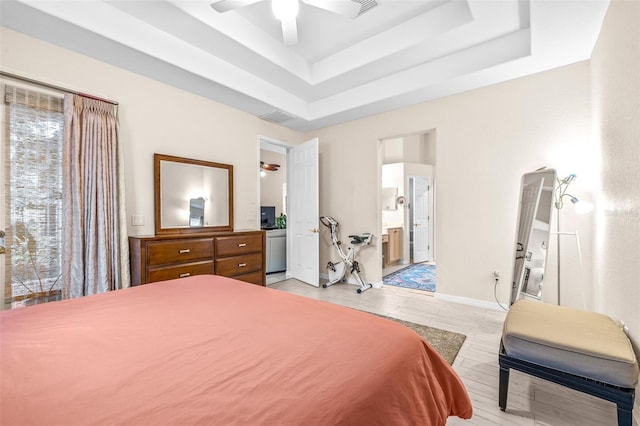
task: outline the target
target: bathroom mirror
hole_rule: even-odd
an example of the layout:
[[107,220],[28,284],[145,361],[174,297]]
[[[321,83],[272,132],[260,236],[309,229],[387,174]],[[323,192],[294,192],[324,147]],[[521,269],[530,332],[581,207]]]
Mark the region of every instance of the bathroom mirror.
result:
[[398,187],[383,187],[381,193],[382,210],[390,211],[397,210],[397,197]]
[[550,234],[550,227],[553,205],[553,197],[556,180],[556,171],[552,169],[544,169],[524,174],[522,178],[519,202],[514,255],[514,267],[511,290],[510,305],[520,298],[541,299]]
[[155,235],[188,234],[233,230],[233,166],[225,164],[159,154],[154,154],[155,196]]

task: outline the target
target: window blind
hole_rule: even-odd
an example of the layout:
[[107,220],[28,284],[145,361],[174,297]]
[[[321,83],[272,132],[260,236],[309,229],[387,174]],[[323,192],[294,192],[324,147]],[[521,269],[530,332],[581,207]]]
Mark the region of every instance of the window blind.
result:
[[4,162],[6,248],[5,263],[5,304],[17,305],[58,299],[60,292],[62,200],[62,144],[64,128],[64,101],[61,93],[59,97],[33,90],[5,85],[5,98],[7,119]]

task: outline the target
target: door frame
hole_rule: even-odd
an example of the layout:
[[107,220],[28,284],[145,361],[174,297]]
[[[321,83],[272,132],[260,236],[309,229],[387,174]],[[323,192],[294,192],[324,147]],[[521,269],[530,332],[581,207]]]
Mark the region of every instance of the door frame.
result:
[[[377,179],[378,183],[376,212],[378,232],[382,231],[382,169],[385,164],[385,143],[388,141],[418,135],[437,135],[437,128],[432,128],[421,131],[411,132],[402,134],[385,136],[378,139],[377,154]],[[437,253],[437,175],[437,165],[434,160],[434,164],[425,164],[433,166],[433,172],[431,176],[428,176],[430,181],[429,202],[430,223],[429,234],[430,235],[429,242],[430,247],[429,252],[429,261],[436,261]],[[383,268],[382,255],[382,248],[379,247],[378,262],[381,279],[382,277]],[[409,182],[407,175],[404,183],[406,192],[402,195],[408,200]],[[404,218],[403,230],[408,230],[409,222],[408,211]],[[408,236],[403,250],[409,251]],[[432,154],[434,159],[438,157],[435,151]],[[431,143],[437,144],[437,139],[433,139]],[[399,160],[390,162],[404,162]]]
[[[289,160],[289,149],[295,145],[275,139],[267,137],[262,135],[258,135],[257,140],[257,152],[259,162],[260,160],[260,151],[264,149],[279,153],[285,155],[285,164],[287,164]],[[258,172],[257,177],[257,204],[256,218],[258,225],[260,222],[260,218],[261,192],[262,191],[260,174]],[[286,242],[287,251],[286,252],[286,265],[285,278],[287,279],[291,277],[289,269],[290,265],[289,257],[290,253],[290,245],[291,243],[289,233],[287,233]],[[287,194],[289,194],[289,171],[287,166],[286,186],[287,184]],[[289,207],[287,199],[287,212]]]
[[[294,149],[303,145],[311,141],[306,141],[299,144],[292,144],[264,136],[258,134],[257,141],[257,148],[258,160],[260,157],[260,150],[265,149],[280,153],[285,155],[285,161],[287,165],[286,172],[286,191],[287,195],[286,204],[287,215],[290,216],[291,206],[291,198],[294,194],[291,190],[291,172],[292,174],[291,162],[293,158],[291,154]],[[286,264],[285,279],[295,278],[295,272],[292,268],[292,257],[294,242],[294,236],[291,232],[287,232],[286,237]],[[257,182],[258,186],[257,197],[257,205],[260,206],[261,200],[261,187],[260,174],[257,172]],[[319,286],[319,269],[315,274],[317,277],[309,282],[303,281],[311,285]],[[256,209],[257,223],[260,223],[260,209]],[[318,188],[316,195],[319,209],[319,181],[317,181]],[[319,168],[318,158],[316,153],[316,169]],[[318,249],[318,255],[316,260],[319,265],[319,246]],[[317,147],[317,138],[314,138],[315,142]],[[316,223],[320,218],[316,217]],[[317,222],[314,228],[318,228]]]

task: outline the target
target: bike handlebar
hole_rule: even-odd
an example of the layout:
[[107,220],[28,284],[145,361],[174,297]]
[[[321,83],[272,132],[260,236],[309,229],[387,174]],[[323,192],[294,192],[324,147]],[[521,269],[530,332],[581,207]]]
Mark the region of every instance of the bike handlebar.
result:
[[319,218],[322,224],[327,227],[329,228],[332,226],[337,226],[339,225],[337,221],[333,218],[330,216],[323,216]]

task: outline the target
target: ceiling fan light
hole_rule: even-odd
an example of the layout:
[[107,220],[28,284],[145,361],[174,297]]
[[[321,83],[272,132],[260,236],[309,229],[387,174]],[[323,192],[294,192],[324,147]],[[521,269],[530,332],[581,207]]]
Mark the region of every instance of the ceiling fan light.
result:
[[288,21],[293,19],[297,16],[299,8],[298,0],[272,0],[272,10],[277,20],[284,21]]

